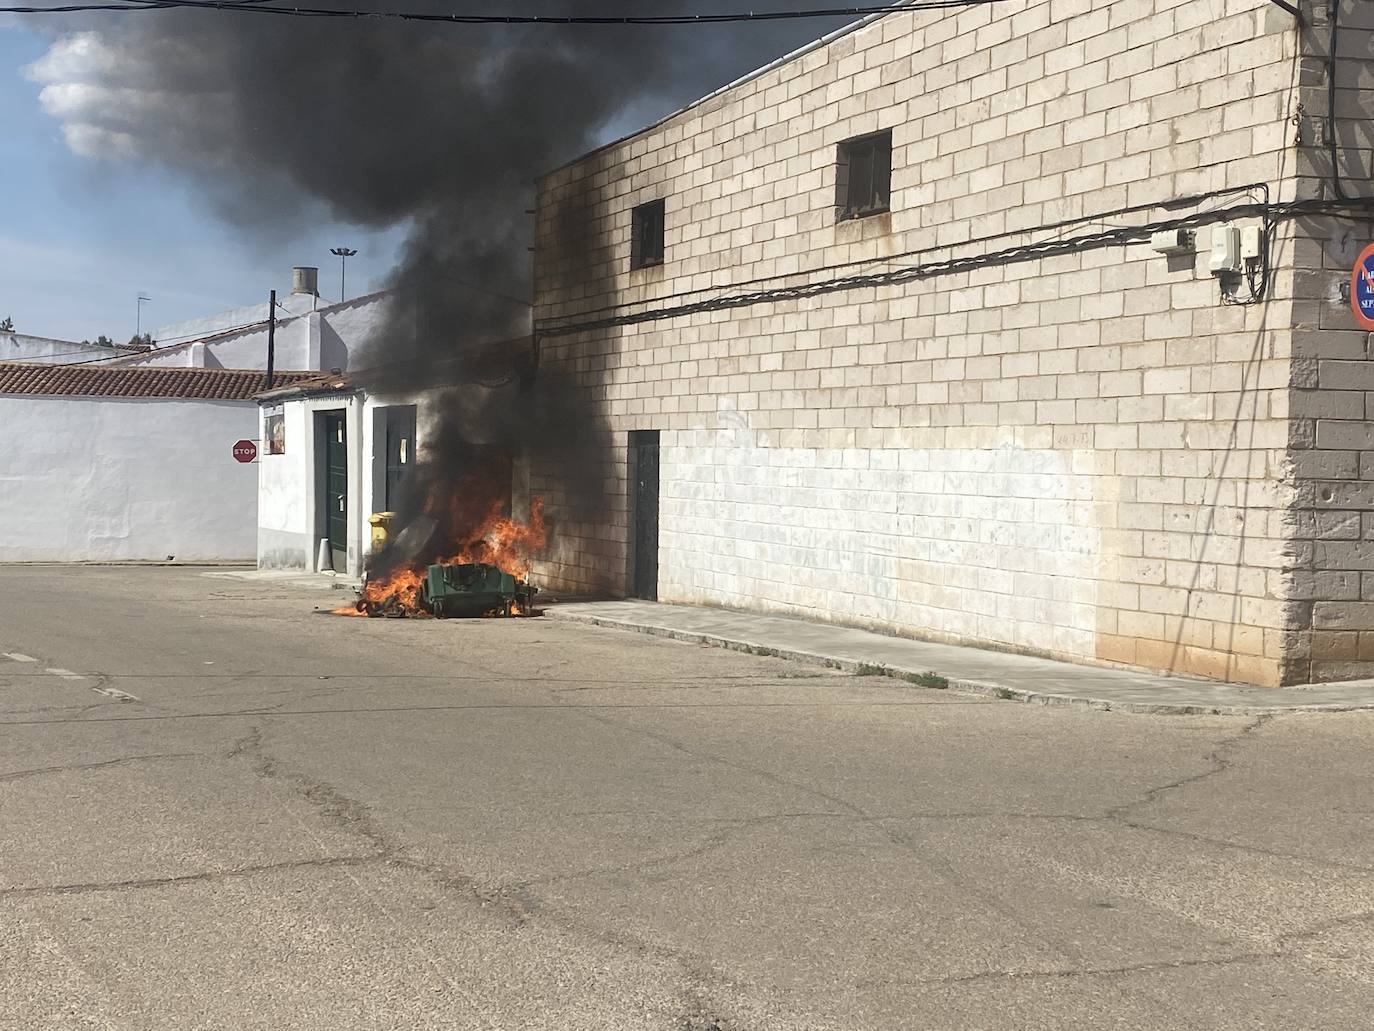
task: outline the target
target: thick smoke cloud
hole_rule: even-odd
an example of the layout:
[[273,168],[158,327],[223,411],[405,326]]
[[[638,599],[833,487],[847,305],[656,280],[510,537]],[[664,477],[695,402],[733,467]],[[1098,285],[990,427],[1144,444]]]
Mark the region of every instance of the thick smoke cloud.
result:
[[[466,481],[494,447],[514,456],[541,445],[562,448],[555,463],[568,481],[558,489],[566,519],[595,523],[603,503],[605,429],[574,391],[542,374],[531,381],[516,355],[508,369],[490,368],[489,349],[477,359],[472,345],[527,333],[533,179],[600,142],[610,124],[632,125],[670,110],[834,27],[833,23],[802,21],[696,27],[480,27],[351,20],[315,20],[217,12],[162,11],[106,17],[60,37],[30,74],[45,85],[41,103],[62,122],[69,145],[80,154],[155,164],[185,175],[232,225],[249,234],[279,234],[321,215],[370,227],[409,226],[409,242],[392,284],[391,320],[354,367],[387,367],[386,388],[432,385],[442,370],[447,382],[507,382],[506,389],[460,388],[410,485],[399,519],[406,525]],[[579,0],[509,3],[497,0],[429,1],[431,10],[571,14],[723,10],[723,5],[669,1]],[[427,0],[356,0],[368,9],[422,9]],[[785,9],[790,0],[749,0],[754,10]]]
[[[443,310],[418,316],[422,326],[463,324],[478,335],[508,331],[519,308],[499,298],[527,296],[531,180],[596,143],[598,133],[628,106],[646,115],[685,102],[830,27],[811,21],[679,28],[454,26],[360,20],[299,19],[218,12],[167,11],[103,17],[59,39],[30,73],[45,85],[41,101],[62,123],[69,145],[79,153],[157,164],[185,174],[231,224],[253,234],[280,233],[321,214],[318,201],[334,219],[375,227],[411,224],[414,243],[396,282],[434,296],[429,285],[447,281]],[[611,0],[505,3],[500,0],[429,1],[431,10],[568,14],[716,9],[702,3]],[[358,5],[376,10],[425,9],[426,0],[357,0]],[[754,9],[783,8],[787,0],[764,0]]]

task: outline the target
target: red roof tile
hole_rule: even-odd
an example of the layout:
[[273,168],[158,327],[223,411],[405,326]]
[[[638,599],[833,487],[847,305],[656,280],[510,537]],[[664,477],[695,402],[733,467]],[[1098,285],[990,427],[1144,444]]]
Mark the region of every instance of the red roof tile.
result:
[[[266,382],[266,371],[168,367],[147,367],[76,365],[42,365],[23,363],[0,363],[0,394],[164,398],[186,398],[248,400],[264,390]],[[283,386],[320,375],[313,372],[276,372],[274,385]]]
[[334,394],[351,391],[358,385],[355,376],[330,371],[326,373],[308,373],[295,380],[275,382],[272,391],[262,390],[255,395],[259,401],[282,401],[323,394]]

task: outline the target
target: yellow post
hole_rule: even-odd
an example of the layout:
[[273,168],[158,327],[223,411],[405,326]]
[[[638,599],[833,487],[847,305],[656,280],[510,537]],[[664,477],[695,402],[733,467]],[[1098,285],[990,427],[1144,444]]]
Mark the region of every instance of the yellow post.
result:
[[368,520],[371,526],[371,547],[374,552],[384,548],[389,538],[391,523],[395,516],[394,512],[379,512],[371,515]]

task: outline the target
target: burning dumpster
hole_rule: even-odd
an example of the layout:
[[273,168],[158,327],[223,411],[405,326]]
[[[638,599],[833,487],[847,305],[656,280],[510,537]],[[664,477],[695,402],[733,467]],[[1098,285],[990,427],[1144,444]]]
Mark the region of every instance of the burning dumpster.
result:
[[495,566],[483,563],[435,564],[429,566],[422,590],[422,606],[436,617],[471,617],[489,615],[511,616],[529,614],[537,588]]
[[408,515],[385,513],[387,537],[369,556],[357,604],[334,610],[337,615],[401,618],[410,617],[521,616],[534,614],[532,605],[537,589],[528,582],[532,554],[545,545],[548,535],[541,498],[530,500],[528,520],[522,523],[510,517],[508,459],[478,469],[455,483],[431,488],[418,510]]
[[422,576],[411,574],[390,578],[379,584],[365,584],[357,605],[351,609],[335,611],[342,614],[397,618],[430,615],[438,618],[520,616],[533,615],[533,601],[538,589],[521,578],[488,563],[440,563],[430,565]]

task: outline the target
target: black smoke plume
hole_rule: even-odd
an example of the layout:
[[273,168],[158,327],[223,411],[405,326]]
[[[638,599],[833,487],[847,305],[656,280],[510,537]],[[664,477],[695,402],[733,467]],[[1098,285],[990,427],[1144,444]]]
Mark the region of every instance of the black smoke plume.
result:
[[[324,20],[181,9],[95,17],[57,41],[39,67],[46,106],[61,118],[73,148],[168,167],[198,187],[226,220],[246,234],[280,235],[321,216],[370,227],[409,226],[409,241],[390,284],[395,292],[390,322],[353,367],[386,367],[388,388],[428,386],[439,363],[455,381],[451,364],[476,344],[527,334],[534,178],[602,142],[611,126],[631,129],[834,27],[834,22],[799,21],[674,28],[457,26],[358,19]],[[516,452],[540,432],[583,441],[587,456],[598,448],[605,429],[581,413],[561,385],[529,381],[523,349],[513,349],[510,369],[483,368],[468,379],[517,379],[528,387],[519,407],[534,416],[516,420],[508,390],[478,390],[502,410],[465,419],[510,434],[506,442]],[[505,0],[348,0],[363,9],[566,14],[674,13],[724,10],[729,6],[668,0]],[[445,480],[471,464],[460,431],[445,425],[428,457],[430,479]],[[752,10],[783,10],[790,0],[749,0]]]

